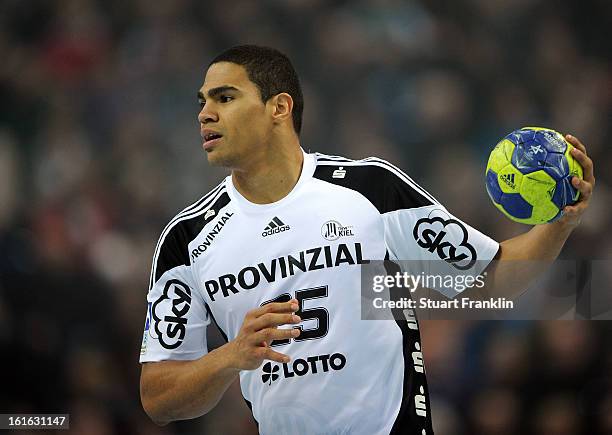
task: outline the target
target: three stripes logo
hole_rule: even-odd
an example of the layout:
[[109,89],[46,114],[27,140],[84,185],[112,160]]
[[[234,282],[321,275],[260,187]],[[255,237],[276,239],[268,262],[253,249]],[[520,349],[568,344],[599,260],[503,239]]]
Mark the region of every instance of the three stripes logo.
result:
[[274,217],[265,228],[263,232],[262,231],[262,236],[265,237],[282,232],[289,230],[290,226],[283,223],[278,217]]
[[500,179],[506,183],[507,185],[513,189],[516,189],[515,180],[515,176],[514,172],[509,174],[502,174],[500,175]]

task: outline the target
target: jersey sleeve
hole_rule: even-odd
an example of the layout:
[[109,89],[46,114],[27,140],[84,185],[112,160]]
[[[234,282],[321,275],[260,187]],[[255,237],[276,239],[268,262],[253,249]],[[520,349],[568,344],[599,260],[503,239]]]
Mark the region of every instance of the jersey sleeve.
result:
[[[384,224],[385,242],[390,260],[398,262],[403,271],[414,275],[423,274],[442,278],[464,276],[475,276],[480,275],[497,253],[499,247],[498,243],[454,216],[434,198],[400,170],[389,165],[383,194],[385,206],[382,215]],[[431,279],[433,289],[451,298],[456,296],[461,292],[456,288],[438,285],[442,282],[449,282],[442,279]]]
[[167,360],[195,360],[207,353],[206,330],[211,321],[204,301],[194,281],[188,255],[188,247],[180,228],[176,226],[163,232],[155,251],[152,268],[150,286],[147,298],[147,311],[140,357],[140,363]]

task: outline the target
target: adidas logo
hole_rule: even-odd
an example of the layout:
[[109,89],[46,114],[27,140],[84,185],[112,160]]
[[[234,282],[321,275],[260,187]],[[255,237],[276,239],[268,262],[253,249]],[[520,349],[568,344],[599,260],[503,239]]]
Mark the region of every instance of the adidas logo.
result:
[[290,229],[290,226],[283,223],[278,217],[274,217],[265,228],[263,232],[262,231],[262,236],[265,237],[278,233],[286,231]]
[[341,166],[333,172],[332,177],[333,178],[340,179],[344,178],[346,174],[346,170],[344,170],[342,166]]
[[500,175],[500,179],[506,183],[509,186],[514,189],[516,188],[515,181],[515,174],[513,173],[509,173],[511,174],[504,174]]
[[544,150],[543,150],[541,145],[533,146],[534,145],[530,146],[530,150],[532,153],[537,155],[539,152],[544,153]]

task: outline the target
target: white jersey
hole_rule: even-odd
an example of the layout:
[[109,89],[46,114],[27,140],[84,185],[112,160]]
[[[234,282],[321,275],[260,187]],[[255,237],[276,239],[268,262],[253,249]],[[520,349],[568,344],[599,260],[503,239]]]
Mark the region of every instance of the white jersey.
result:
[[[278,202],[262,205],[251,204],[234,187],[230,176],[203,198],[177,215],[165,228],[155,249],[148,298],[148,310],[140,361],[195,360],[207,354],[206,328],[213,320],[228,340],[235,338],[248,311],[269,302],[298,298],[302,332],[298,338],[274,342],[275,350],[292,357],[286,365],[267,361],[256,370],[240,372],[241,389],[262,434],[433,434],[418,327],[399,321],[361,321],[360,265],[370,260],[445,260],[443,252],[424,248],[413,235],[416,224],[444,207],[400,170],[377,157],[356,161],[319,154],[305,154],[301,176],[292,191]],[[478,269],[496,254],[499,244],[453,217],[461,235],[449,230],[445,240],[469,245]],[[451,259],[445,258],[450,271],[464,274],[466,267],[455,268]],[[469,270],[472,275],[483,270]]]

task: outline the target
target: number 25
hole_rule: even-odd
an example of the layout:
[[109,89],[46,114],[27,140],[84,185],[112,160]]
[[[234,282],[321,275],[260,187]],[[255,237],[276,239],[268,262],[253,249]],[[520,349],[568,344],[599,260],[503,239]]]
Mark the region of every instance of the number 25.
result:
[[[322,286],[307,289],[295,290],[295,298],[298,300],[299,308],[296,313],[303,321],[313,319],[317,320],[317,327],[305,330],[301,326],[297,326],[301,331],[300,336],[292,340],[301,341],[323,338],[327,333],[329,326],[329,313],[324,307],[304,308],[304,300],[323,298],[328,296],[328,286]],[[263,302],[260,306],[274,302],[287,302],[292,299],[290,293],[284,293],[271,300]],[[289,344],[292,339],[274,340],[269,346],[279,346]]]

